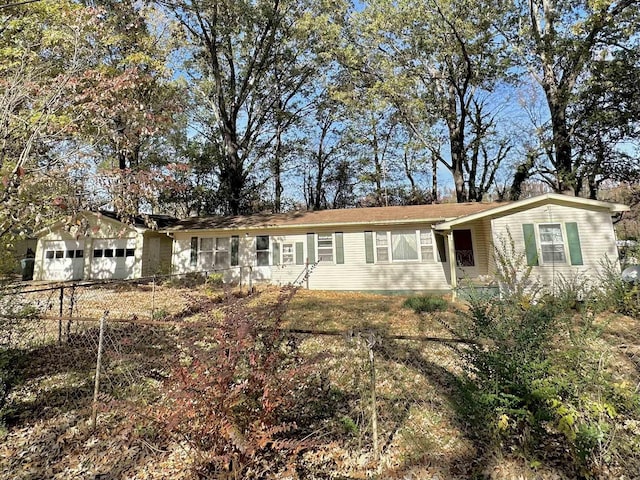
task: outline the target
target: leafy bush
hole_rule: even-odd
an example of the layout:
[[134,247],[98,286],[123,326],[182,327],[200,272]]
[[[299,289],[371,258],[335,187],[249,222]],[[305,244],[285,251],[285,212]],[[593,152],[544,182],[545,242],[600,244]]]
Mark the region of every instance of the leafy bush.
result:
[[198,455],[197,466],[200,474],[207,478],[229,473],[237,478],[260,477],[256,472],[273,472],[284,460],[282,453],[294,451],[299,444],[288,440],[288,433],[297,428],[293,422],[285,420],[289,411],[296,400],[305,390],[301,361],[294,348],[279,328],[285,308],[296,289],[291,288],[283,291],[276,304],[267,310],[259,311],[251,310],[240,300],[229,297],[224,319],[220,320],[212,315],[206,322],[190,325],[183,333],[181,364],[175,366],[168,386],[170,405],[160,412],[160,419],[167,431],[187,441]]
[[606,310],[636,317],[640,316],[640,284],[636,283],[630,283],[623,281],[618,265],[607,258],[602,263],[600,271],[599,282],[599,288],[594,298],[596,306],[599,310],[606,311]]
[[448,302],[444,299],[440,297],[426,295],[424,296],[416,296],[407,298],[403,304],[404,307],[412,309],[417,313],[440,311],[448,310]]
[[[487,444],[510,451],[516,450],[534,463],[533,452],[543,452],[562,457],[567,476],[588,476],[595,471],[602,471],[615,452],[629,451],[632,441],[622,441],[623,419],[635,418],[639,410],[640,399],[630,388],[620,386],[607,366],[606,356],[598,339],[603,327],[597,323],[593,302],[577,303],[586,290],[576,280],[557,284],[556,294],[532,298],[526,289],[507,285],[500,299],[472,296],[467,310],[460,313],[466,321],[468,337],[475,341],[465,352],[465,374],[461,383],[460,411],[472,426],[472,432],[484,438]],[[520,277],[515,274],[501,279],[503,283]]]
[[206,282],[209,286],[218,288],[222,287],[224,283],[223,279],[224,277],[222,273],[212,273],[208,275],[207,280]]

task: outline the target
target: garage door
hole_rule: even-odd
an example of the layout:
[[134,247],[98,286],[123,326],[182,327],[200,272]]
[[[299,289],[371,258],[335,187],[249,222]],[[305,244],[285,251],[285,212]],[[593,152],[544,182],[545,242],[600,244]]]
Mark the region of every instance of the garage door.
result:
[[43,268],[42,280],[57,281],[64,281],[82,279],[84,266],[84,241],[46,241],[43,245],[44,249]]
[[97,239],[93,241],[93,246],[91,264],[91,278],[98,279],[124,279],[134,277],[136,239]]

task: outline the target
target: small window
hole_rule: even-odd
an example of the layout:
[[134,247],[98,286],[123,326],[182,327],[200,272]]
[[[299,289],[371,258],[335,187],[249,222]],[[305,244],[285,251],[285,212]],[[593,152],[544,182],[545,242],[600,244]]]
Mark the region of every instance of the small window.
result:
[[389,245],[387,232],[376,232],[376,257],[378,262],[385,262],[389,261],[389,257],[388,246]]
[[285,265],[293,264],[294,262],[294,247],[292,243],[287,243],[289,244],[283,244],[282,247],[282,263]]
[[560,224],[539,224],[540,244],[543,263],[566,263],[566,257],[562,229]]
[[123,248],[119,248],[115,249],[115,256],[118,258],[124,258],[125,256],[125,249]]
[[133,248],[127,248],[126,251],[126,257],[134,257],[135,255],[135,249]]
[[215,246],[215,250],[214,265],[219,268],[228,268],[230,265],[230,237],[222,237],[220,238],[216,238]]
[[83,258],[84,254],[84,251],[81,249],[79,249],[75,251],[75,257],[78,258]]
[[75,250],[66,250],[65,254],[65,258],[75,258]]
[[96,258],[102,258],[103,256],[103,250],[101,249],[94,249],[93,252],[93,257]]
[[259,266],[269,266],[269,236],[256,236],[256,264]]
[[423,262],[430,262],[434,261],[433,244],[433,238],[431,230],[421,230],[420,233],[420,240],[421,258]]
[[318,254],[318,260],[324,262],[333,262],[333,234],[317,234]]
[[215,238],[200,238],[200,248],[198,252],[198,264],[200,268],[208,269],[213,267],[214,257],[214,244]]
[[231,239],[231,266],[238,266],[239,264],[239,236],[232,236]]
[[108,258],[112,258],[114,255],[114,250],[112,249],[104,249],[104,257]]
[[55,254],[55,252],[53,250],[49,250],[45,252],[45,255],[46,259],[53,259]]
[[64,250],[56,250],[55,253],[55,258],[58,259],[64,258]]

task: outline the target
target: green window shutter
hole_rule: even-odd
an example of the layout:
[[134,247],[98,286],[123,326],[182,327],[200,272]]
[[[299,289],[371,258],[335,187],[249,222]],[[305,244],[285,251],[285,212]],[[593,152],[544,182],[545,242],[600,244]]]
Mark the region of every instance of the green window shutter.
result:
[[232,236],[231,239],[231,266],[238,266],[239,264],[239,236]]
[[533,224],[522,224],[525,246],[526,257],[528,266],[535,266],[539,265],[538,255],[536,241],[535,232],[535,228]]
[[272,265],[280,265],[280,244],[275,242],[272,245]]
[[569,222],[565,224],[566,229],[568,246],[570,255],[571,265],[583,265],[583,257],[582,257],[580,240],[578,231],[578,227],[576,222]]
[[295,245],[295,257],[296,265],[303,265],[304,263],[304,246],[303,242],[296,242]]
[[438,261],[443,263],[447,261],[446,248],[445,236],[441,234],[435,234],[435,237],[438,255]]
[[366,263],[370,264],[374,262],[374,257],[373,236],[373,232],[369,231],[364,231],[365,243],[365,249]]
[[315,234],[313,233],[308,233],[307,236],[307,248],[308,262],[312,264],[315,263]]
[[191,242],[190,261],[190,265],[193,266],[197,266],[198,254],[198,237],[191,237]]
[[341,232],[337,232],[336,231],[335,235],[336,263],[339,264],[344,264],[344,252],[343,237],[343,233]]

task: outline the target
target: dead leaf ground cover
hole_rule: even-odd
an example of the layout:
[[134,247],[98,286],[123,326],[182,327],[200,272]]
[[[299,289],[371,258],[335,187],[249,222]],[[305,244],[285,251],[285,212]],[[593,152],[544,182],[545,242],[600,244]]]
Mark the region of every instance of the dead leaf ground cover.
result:
[[[297,291],[284,315],[288,328],[344,332],[344,335],[297,335],[298,348],[305,356],[321,358],[316,367],[324,382],[314,401],[323,412],[313,424],[305,425],[304,436],[312,439],[314,445],[298,454],[307,478],[428,478],[461,479],[468,477],[542,479],[568,478],[552,465],[531,465],[509,452],[500,457],[479,455],[483,448],[468,433],[469,426],[456,412],[456,376],[460,371],[459,348],[445,343],[395,339],[379,334],[373,346],[364,332],[371,330],[388,335],[409,335],[451,338],[459,320],[454,308],[437,314],[418,314],[402,306],[405,298],[360,293]],[[162,288],[154,292],[153,307],[165,310],[165,319],[176,319],[177,327],[148,327],[117,333],[115,349],[128,354],[110,359],[97,430],[93,431],[89,422],[95,354],[90,343],[80,343],[69,349],[48,344],[21,356],[23,377],[10,396],[10,422],[0,445],[0,477],[20,479],[53,478],[140,478],[190,478],[195,454],[179,439],[165,437],[151,418],[154,407],[163,401],[163,384],[169,359],[176,354],[175,345],[180,339],[180,322],[193,322],[202,317],[202,311],[187,307],[197,299],[208,303],[208,312],[223,306],[221,291]],[[83,298],[95,302],[80,308],[97,313],[105,304],[129,305],[150,312],[151,300],[149,288],[98,291]],[[609,323],[603,338],[611,344],[638,344],[633,321],[617,318]],[[371,368],[369,352],[374,351],[376,381],[375,396],[380,457],[377,461],[373,451]],[[246,300],[249,307],[276,301],[278,289],[266,289]],[[619,356],[629,370],[623,374],[628,381],[637,381],[627,356]]]

